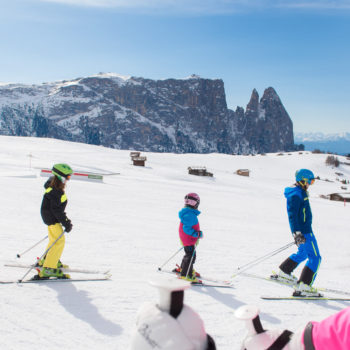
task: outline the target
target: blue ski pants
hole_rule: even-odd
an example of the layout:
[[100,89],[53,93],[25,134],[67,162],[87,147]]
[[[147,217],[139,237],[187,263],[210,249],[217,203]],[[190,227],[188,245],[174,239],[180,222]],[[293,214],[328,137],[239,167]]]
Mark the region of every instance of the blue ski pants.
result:
[[305,243],[300,245],[298,249],[297,253],[291,255],[290,258],[298,264],[302,262],[307,259],[308,259],[306,266],[310,268],[316,274],[318,270],[319,266],[321,262],[321,257],[316,239],[313,233],[304,234],[306,241]]

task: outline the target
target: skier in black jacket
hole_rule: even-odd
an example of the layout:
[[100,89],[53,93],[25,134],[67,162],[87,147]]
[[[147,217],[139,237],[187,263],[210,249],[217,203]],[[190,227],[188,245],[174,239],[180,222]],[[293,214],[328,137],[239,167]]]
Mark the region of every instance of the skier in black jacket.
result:
[[[43,197],[41,208],[41,215],[44,222],[48,227],[48,231],[49,241],[47,249],[54,243],[63,232],[62,226],[64,226],[66,232],[71,232],[73,225],[66,215],[65,210],[67,203],[67,197],[64,190],[67,182],[70,178],[73,171],[68,164],[55,164],[52,169],[53,176],[46,182],[44,186],[46,190]],[[44,279],[52,277],[63,278],[69,278],[69,276],[64,274],[59,268],[63,266],[60,260],[65,244],[65,236],[63,235],[49,250],[43,260],[38,262],[38,266],[43,266],[36,278],[40,279]]]

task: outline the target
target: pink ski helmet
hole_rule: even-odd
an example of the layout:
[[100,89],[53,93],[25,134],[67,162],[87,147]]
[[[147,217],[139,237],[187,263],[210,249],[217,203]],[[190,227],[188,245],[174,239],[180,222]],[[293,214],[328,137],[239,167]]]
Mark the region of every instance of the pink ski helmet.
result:
[[185,206],[189,206],[195,209],[197,209],[200,203],[200,198],[198,194],[194,193],[190,193],[186,195],[184,199],[185,199]]

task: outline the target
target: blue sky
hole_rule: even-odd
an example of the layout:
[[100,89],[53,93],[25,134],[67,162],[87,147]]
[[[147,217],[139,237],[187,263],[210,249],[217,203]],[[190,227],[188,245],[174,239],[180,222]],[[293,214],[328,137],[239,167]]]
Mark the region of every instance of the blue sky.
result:
[[183,78],[194,73],[204,78],[220,78],[224,81],[228,107],[234,109],[238,106],[246,107],[254,87],[262,97],[264,89],[270,86],[275,88],[290,116],[296,132],[319,132],[332,133],[350,131],[350,0],[127,0],[0,0],[0,82],[38,83],[69,79],[91,75],[101,72],[111,72],[154,79]]

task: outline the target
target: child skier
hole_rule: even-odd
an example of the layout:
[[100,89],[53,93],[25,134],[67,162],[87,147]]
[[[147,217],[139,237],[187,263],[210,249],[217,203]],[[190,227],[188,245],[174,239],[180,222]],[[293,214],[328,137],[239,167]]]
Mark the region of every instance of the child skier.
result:
[[[287,187],[284,193],[287,200],[287,208],[290,227],[296,244],[299,247],[297,253],[293,254],[289,257],[279,266],[280,270],[278,274],[270,277],[273,278],[283,280],[296,285],[293,296],[321,296],[312,285],[316,276],[319,266],[321,262],[321,258],[316,239],[312,230],[312,214],[307,189],[313,184],[315,180],[314,174],[309,169],[301,169],[296,172],[296,184],[292,187]],[[303,261],[308,260],[301,273],[299,280],[292,275],[292,271]]]
[[51,247],[47,253],[43,260],[38,262],[38,265],[43,267],[35,278],[36,279],[46,279],[51,277],[62,278],[69,278],[69,275],[65,275],[59,268],[63,266],[60,260],[65,244],[65,238],[64,234],[52,247],[51,246],[59,237],[63,232],[62,226],[64,226],[66,232],[70,232],[73,226],[71,222],[67,217],[65,210],[67,203],[67,198],[64,190],[67,182],[70,178],[73,171],[68,164],[55,164],[52,169],[53,176],[46,182],[44,186],[46,190],[43,197],[41,208],[41,215],[44,222],[48,227],[48,231],[49,241],[47,249]]
[[203,235],[202,231],[200,231],[200,227],[197,216],[201,213],[198,209],[200,202],[200,197],[195,193],[190,193],[185,196],[185,206],[179,213],[180,222],[179,229],[179,233],[180,239],[184,247],[185,254],[182,261],[181,266],[180,272],[181,278],[191,281],[193,283],[198,283],[200,282],[196,276],[193,266],[196,260],[196,246]]

